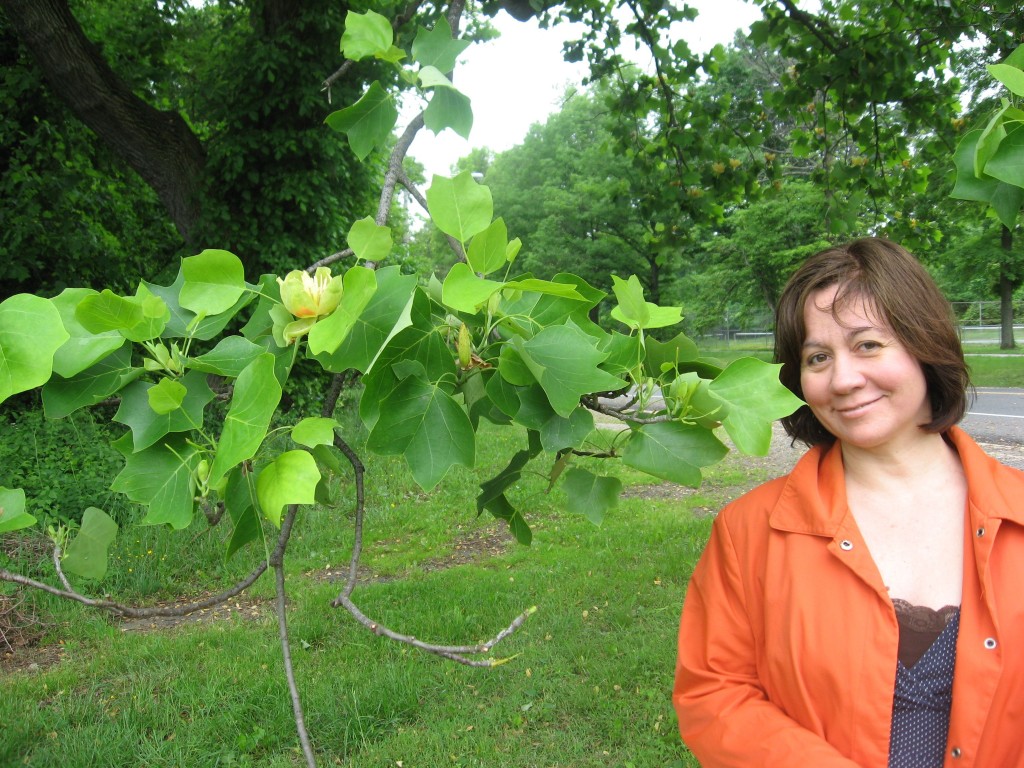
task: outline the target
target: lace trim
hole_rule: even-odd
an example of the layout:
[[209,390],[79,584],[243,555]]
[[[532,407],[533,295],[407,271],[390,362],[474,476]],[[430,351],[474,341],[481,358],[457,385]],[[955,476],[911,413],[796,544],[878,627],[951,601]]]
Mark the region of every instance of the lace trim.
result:
[[905,600],[899,599],[892,600],[900,625],[914,632],[931,633],[938,635],[958,610],[958,606],[952,606],[948,605],[936,610],[927,606],[915,605]]

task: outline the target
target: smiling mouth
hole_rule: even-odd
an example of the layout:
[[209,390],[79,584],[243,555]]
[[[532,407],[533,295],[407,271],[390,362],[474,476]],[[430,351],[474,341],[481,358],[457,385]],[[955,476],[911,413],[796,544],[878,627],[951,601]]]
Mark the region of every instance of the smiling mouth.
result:
[[844,408],[837,408],[836,410],[841,416],[848,417],[857,416],[879,400],[877,399],[853,406]]

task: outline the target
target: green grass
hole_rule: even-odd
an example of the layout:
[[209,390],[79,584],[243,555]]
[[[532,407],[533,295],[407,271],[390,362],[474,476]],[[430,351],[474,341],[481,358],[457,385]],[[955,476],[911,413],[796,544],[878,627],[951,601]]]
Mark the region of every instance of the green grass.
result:
[[[621,474],[630,491],[600,528],[558,510],[558,494],[547,495],[539,473],[514,492],[516,504],[527,512],[535,534],[531,548],[513,544],[454,567],[440,567],[461,540],[502,532],[503,524],[475,513],[476,484],[500,468],[526,442],[522,432],[487,428],[480,438],[479,472],[455,471],[430,494],[411,485],[400,461],[367,456],[368,518],[364,560],[371,576],[355,593],[356,602],[371,616],[397,630],[434,642],[461,643],[488,639],[528,606],[539,606],[536,615],[493,652],[509,662],[491,670],[470,669],[374,636],[330,602],[341,586],[323,577],[345,566],[353,535],[346,501],[339,510],[311,510],[298,523],[287,561],[293,650],[310,732],[321,765],[406,766],[695,766],[679,739],[670,702],[678,617],[688,577],[708,534],[710,520],[690,512],[716,506],[757,480],[732,459],[713,471],[701,491],[663,499],[631,472]],[[115,622],[80,606],[39,599],[53,614],[47,642],[65,648],[60,664],[5,674],[0,705],[0,766],[301,766],[272,613],[264,601],[258,619],[236,618],[145,632],[123,632]],[[114,549],[114,574],[95,589],[123,598],[164,599],[190,582],[209,590],[248,570],[252,561],[222,564],[222,530],[196,527],[174,535],[159,529],[129,528]],[[253,588],[253,598],[266,601],[273,595],[269,578]]]

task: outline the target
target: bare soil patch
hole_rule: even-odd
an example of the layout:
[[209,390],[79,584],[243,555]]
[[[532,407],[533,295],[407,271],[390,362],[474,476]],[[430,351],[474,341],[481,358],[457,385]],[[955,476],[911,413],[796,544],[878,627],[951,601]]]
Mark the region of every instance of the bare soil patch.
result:
[[[271,601],[266,598],[256,598],[242,594],[222,604],[183,615],[171,615],[124,619],[119,621],[121,632],[141,632],[165,630],[180,626],[206,624],[216,621],[235,619],[254,621],[269,615],[272,610]],[[177,598],[173,600],[157,602],[154,607],[168,608],[172,609],[205,599],[214,593],[203,595]]]
[[[501,555],[516,541],[505,525],[497,525],[493,527],[465,531],[462,525],[456,527],[458,534],[451,552],[422,562],[416,566],[416,570],[426,572],[444,570]],[[335,566],[308,572],[304,575],[320,580],[331,582],[343,582],[348,578],[349,568],[347,564]],[[367,566],[361,563],[357,572],[357,582],[362,583],[383,583],[399,577],[385,576],[375,573]]]

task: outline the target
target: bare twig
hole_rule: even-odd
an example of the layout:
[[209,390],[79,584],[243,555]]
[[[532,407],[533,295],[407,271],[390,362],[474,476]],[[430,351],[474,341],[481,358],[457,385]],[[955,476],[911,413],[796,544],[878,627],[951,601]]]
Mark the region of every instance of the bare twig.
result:
[[55,548],[55,565],[59,577],[66,588],[60,589],[39,581],[0,568],[0,580],[32,587],[56,596],[75,601],[87,606],[107,611],[115,615],[132,618],[145,618],[157,616],[182,616],[223,603],[243,591],[256,581],[268,567],[266,562],[262,562],[245,578],[227,590],[205,599],[172,607],[165,606],[138,607],[121,604],[110,600],[90,598],[71,588],[59,565],[59,550]]
[[287,604],[285,586],[284,556],[288,539],[298,511],[298,505],[290,505],[282,522],[281,531],[277,547],[268,559],[275,572],[276,599],[275,606],[286,677],[297,730],[304,757],[309,768],[316,768],[316,762],[305,721],[291,656],[286,613]]
[[473,655],[489,653],[493,646],[518,629],[537,608],[532,607],[515,618],[509,626],[488,642],[472,645],[443,645],[424,642],[412,636],[399,633],[366,616],[350,598],[356,584],[359,560],[361,555],[365,512],[364,480],[365,468],[357,455],[337,433],[333,444],[346,456],[353,468],[355,477],[356,501],[354,539],[347,580],[341,592],[332,603],[332,607],[343,607],[358,621],[376,634],[452,660],[469,666],[488,667],[500,664],[501,660],[468,658]]
[[489,653],[494,646],[517,630],[536,611],[536,607],[529,608],[514,619],[510,624],[491,640],[476,645],[448,646],[424,642],[410,635],[403,635],[369,618],[354,604],[350,598],[342,594],[335,599],[332,605],[343,607],[358,621],[377,635],[386,637],[390,639],[457,662],[466,666],[479,667],[493,667],[504,663],[508,659],[474,659],[469,656]]

